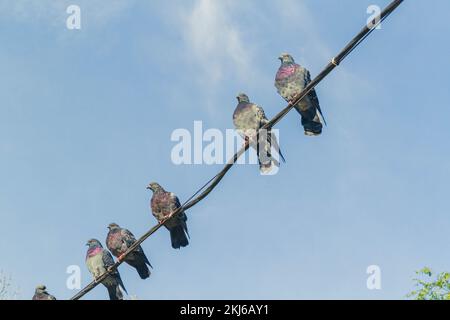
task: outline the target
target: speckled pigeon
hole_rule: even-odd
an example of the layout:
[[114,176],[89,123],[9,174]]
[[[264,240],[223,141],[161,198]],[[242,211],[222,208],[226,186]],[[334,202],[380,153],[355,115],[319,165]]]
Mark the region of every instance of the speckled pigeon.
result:
[[[90,272],[96,280],[110,268],[114,263],[113,257],[111,255],[108,251],[104,249],[99,241],[95,239],[90,239],[87,243],[88,248],[86,258],[86,264]],[[110,300],[123,300],[123,295],[121,291],[120,287],[126,292],[127,292],[124,286],[119,273],[116,269],[101,282],[107,289],[109,294]]]
[[[153,182],[148,185],[147,189],[152,190],[153,194],[150,205],[152,213],[154,216],[160,223],[168,216],[181,206],[180,202],[177,196],[173,193],[165,191],[159,184]],[[179,249],[182,247],[186,247],[189,243],[188,239],[189,235],[186,222],[187,221],[187,217],[184,211],[169,219],[165,225],[170,232],[172,247],[175,249]]]
[[122,257],[136,241],[136,239],[132,233],[129,230],[122,228],[118,225],[114,223],[110,223],[108,227],[109,231],[106,239],[106,243],[107,247],[115,257],[117,257],[120,261],[123,260],[130,265],[136,269],[142,279],[147,279],[151,273],[147,265],[152,267],[143,250],[141,246],[139,246],[132,252],[126,257]]
[[245,140],[250,142],[250,146],[254,148],[257,152],[261,173],[267,173],[271,171],[274,166],[279,166],[279,162],[274,158],[272,156],[272,145],[279,154],[283,161],[285,161],[278,144],[276,137],[272,137],[271,130],[266,130],[265,133],[261,132],[258,144],[257,137],[258,130],[269,122],[262,107],[250,102],[249,97],[243,93],[237,95],[238,104],[233,115],[233,122],[238,132]]
[[[276,75],[275,85],[279,94],[287,101],[289,102],[303,90],[311,81],[310,72],[306,69],[296,63],[291,55],[284,53],[279,58],[281,61],[281,66]],[[323,126],[321,121],[321,117],[325,124],[326,124],[325,120],[321,111],[318,98],[314,89],[309,92],[310,93],[295,106],[295,107],[302,117],[302,124],[305,130],[305,134],[309,136],[316,136],[321,134]]]
[[46,290],[46,286],[44,285],[40,285],[36,287],[34,296],[33,296],[32,300],[56,300],[56,298],[48,293]]

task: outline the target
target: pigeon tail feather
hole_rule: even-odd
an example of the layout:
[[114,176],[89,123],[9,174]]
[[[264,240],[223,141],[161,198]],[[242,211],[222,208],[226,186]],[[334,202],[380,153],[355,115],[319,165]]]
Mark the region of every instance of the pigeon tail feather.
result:
[[116,286],[108,286],[107,289],[109,294],[110,300],[123,300],[123,295],[120,289],[119,285],[114,285]]
[[187,236],[185,232],[185,228],[181,225],[178,225],[170,229],[170,233],[172,246],[175,249],[179,249],[182,247],[186,247],[189,243]]
[[135,267],[141,279],[146,279],[150,277],[151,273],[149,269],[145,263],[141,263]]
[[319,115],[325,126],[329,126],[327,124],[327,122],[321,109],[319,105],[319,107],[317,109]]
[[266,174],[270,172],[275,165],[276,167],[276,164],[272,161],[268,162],[270,163],[260,163],[260,171],[262,174]]

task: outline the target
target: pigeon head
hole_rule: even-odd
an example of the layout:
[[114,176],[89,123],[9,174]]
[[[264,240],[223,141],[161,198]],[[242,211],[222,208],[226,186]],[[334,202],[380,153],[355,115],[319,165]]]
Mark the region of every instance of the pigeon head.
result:
[[36,288],[36,293],[46,293],[46,286],[44,285],[38,285]]
[[236,98],[237,98],[238,102],[240,103],[245,102],[249,103],[250,101],[248,96],[244,93],[239,93]]
[[108,225],[108,229],[111,230],[119,229],[121,227],[117,224],[115,223],[111,223]]
[[295,63],[294,59],[290,54],[286,53],[282,53],[279,57],[278,59],[280,60],[282,64],[291,64]]
[[163,191],[164,189],[158,184],[159,183],[154,182],[150,183],[147,187],[147,189],[152,190],[154,192]]
[[91,239],[87,241],[86,245],[90,247],[90,248],[95,247],[102,247],[102,246],[99,240],[95,239]]

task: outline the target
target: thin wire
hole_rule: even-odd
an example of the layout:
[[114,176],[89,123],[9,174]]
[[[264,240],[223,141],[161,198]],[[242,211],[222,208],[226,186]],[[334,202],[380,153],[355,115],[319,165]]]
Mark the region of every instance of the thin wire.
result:
[[[242,155],[249,149],[249,143],[247,140],[243,146],[227,163],[223,169],[200,188],[182,205],[158,224],[153,227],[133,244],[123,256],[102,275],[93,281],[70,299],[73,300],[78,300],[94,288],[123,263],[124,259],[148,238],[162,227],[169,220],[174,216],[194,206],[208,196],[222,180],[228,172]],[[332,59],[322,72],[307,85],[302,92],[297,95],[289,104],[266,124],[260,130],[270,129],[280,121],[313,89],[335,68],[360,44],[372,33],[374,29],[392,13],[404,0],[394,0],[383,11],[380,15],[380,19],[376,25],[371,27],[366,25],[338,55]]]
[[221,174],[219,173],[218,173],[207,182],[201,187],[189,198],[181,205],[184,206],[190,201],[194,198],[204,189],[213,181]]

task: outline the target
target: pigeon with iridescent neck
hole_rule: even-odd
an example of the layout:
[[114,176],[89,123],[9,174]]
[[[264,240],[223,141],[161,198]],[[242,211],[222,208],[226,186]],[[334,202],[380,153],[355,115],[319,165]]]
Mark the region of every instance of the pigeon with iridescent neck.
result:
[[[106,272],[114,265],[114,260],[110,253],[106,250],[103,247],[99,241],[95,239],[90,239],[87,243],[88,248],[86,256],[86,264],[88,269],[93,276],[95,281]],[[123,300],[123,296],[121,288],[126,292],[127,292],[124,286],[118,270],[116,269],[109,274],[101,283],[107,288],[110,300]]]
[[142,279],[147,279],[151,273],[148,267],[152,267],[143,250],[140,245],[132,252],[125,257],[124,255],[136,241],[136,239],[132,233],[129,230],[122,228],[118,225],[114,223],[110,223],[108,227],[109,231],[106,239],[106,243],[107,247],[115,257],[126,262],[128,264],[136,269]]
[[[296,63],[291,55],[284,53],[279,58],[281,62],[281,65],[276,75],[275,84],[278,92],[287,102],[291,102],[297,95],[301,93],[304,89],[311,81],[310,73],[308,70]],[[311,136],[317,136],[321,134],[323,126],[322,119],[326,125],[320,106],[316,92],[314,89],[294,107],[302,116],[302,123],[306,135]]]
[[56,300],[56,298],[48,293],[45,285],[40,285],[36,287],[34,296],[33,296],[32,300]]
[[[177,196],[173,193],[165,191],[158,183],[153,182],[148,185],[147,189],[153,191],[153,194],[150,205],[152,213],[157,220],[161,223],[167,219],[171,215],[181,206],[180,202]],[[179,249],[182,247],[186,247],[189,243],[188,239],[189,235],[186,222],[188,218],[183,210],[168,220],[165,224],[165,227],[169,230],[170,234],[172,247],[175,249]]]
[[273,135],[269,127],[269,129],[259,132],[259,143],[258,140],[258,131],[269,122],[262,107],[250,102],[249,97],[243,93],[237,95],[238,104],[233,115],[233,123],[238,133],[247,141],[249,141],[251,147],[257,151],[258,159],[261,173],[265,174],[271,171],[274,166],[279,167],[279,161],[272,156],[272,146],[278,152],[282,160],[285,161],[278,144],[277,138]]

